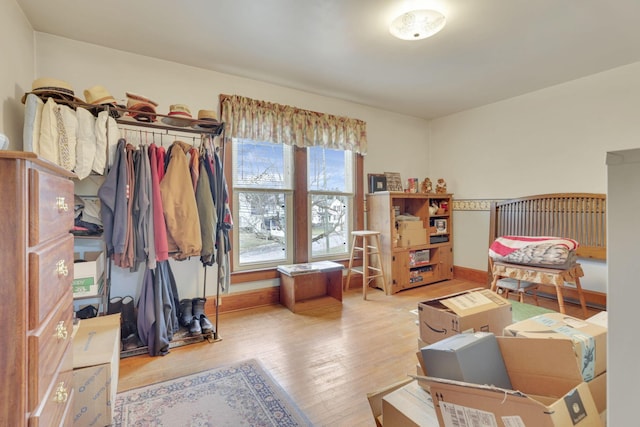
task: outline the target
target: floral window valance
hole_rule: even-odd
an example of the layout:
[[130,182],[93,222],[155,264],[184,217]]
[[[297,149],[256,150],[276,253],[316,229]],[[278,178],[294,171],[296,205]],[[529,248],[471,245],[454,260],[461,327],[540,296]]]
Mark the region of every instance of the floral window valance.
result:
[[225,124],[227,137],[250,139],[256,141],[268,141],[302,147],[314,146],[318,145],[333,149],[350,150],[365,156],[367,150],[366,133],[366,121],[320,113],[285,105],[252,99],[236,95],[231,96],[223,95],[221,99],[221,119]]

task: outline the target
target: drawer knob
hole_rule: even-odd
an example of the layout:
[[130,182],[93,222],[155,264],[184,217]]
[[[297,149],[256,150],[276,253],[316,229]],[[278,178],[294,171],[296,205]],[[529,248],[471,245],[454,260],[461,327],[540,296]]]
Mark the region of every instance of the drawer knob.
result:
[[56,326],[56,331],[55,335],[57,339],[62,340],[66,340],[68,336],[68,332],[66,326],[64,325],[64,321],[59,321],[57,325]]
[[56,206],[59,212],[67,212],[68,210],[68,205],[65,200],[65,197],[56,197]]
[[68,276],[68,268],[65,263],[65,260],[59,260],[56,264],[56,271],[58,275],[59,276]]
[[53,399],[55,403],[65,403],[68,399],[68,389],[65,387],[64,382],[60,382],[56,389]]

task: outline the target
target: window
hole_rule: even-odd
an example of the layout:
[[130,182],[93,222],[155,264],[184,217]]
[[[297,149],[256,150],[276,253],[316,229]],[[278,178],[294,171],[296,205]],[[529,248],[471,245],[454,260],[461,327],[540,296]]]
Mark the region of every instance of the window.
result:
[[[233,214],[238,224],[234,238],[234,271],[264,268],[295,262],[293,248],[300,242],[309,241],[309,260],[344,258],[348,252],[348,237],[352,228],[353,184],[354,179],[353,156],[351,152],[320,147],[308,147],[302,150],[306,158],[307,179],[299,181],[298,188],[294,187],[295,164],[293,147],[285,144],[252,141],[244,139],[232,139],[232,162]],[[303,215],[309,225],[306,239],[295,239],[296,222],[300,220]],[[293,206],[296,192],[307,195],[306,212],[302,212],[300,206]]]
[[231,278],[234,283],[274,277],[272,268],[280,264],[306,262],[323,259],[348,259],[350,230],[364,225],[362,176],[363,172],[363,158],[367,150],[365,122],[358,119],[331,115],[234,95],[220,95],[221,117],[225,124],[224,147],[233,147],[223,155],[232,165],[230,174],[227,178],[231,183],[231,203],[235,226],[232,232],[232,268],[234,272],[245,271]]
[[307,147],[307,189],[309,193],[311,208],[309,214],[311,250],[311,259],[343,256],[348,253],[348,236],[350,236],[353,200],[353,156],[351,151],[329,149],[319,146]]
[[234,236],[234,257],[236,269],[259,268],[266,265],[287,263],[291,256],[289,249],[292,235],[290,221],[287,219],[292,217],[293,176],[293,149],[289,145],[234,139],[232,145],[233,216],[238,222],[237,231]]

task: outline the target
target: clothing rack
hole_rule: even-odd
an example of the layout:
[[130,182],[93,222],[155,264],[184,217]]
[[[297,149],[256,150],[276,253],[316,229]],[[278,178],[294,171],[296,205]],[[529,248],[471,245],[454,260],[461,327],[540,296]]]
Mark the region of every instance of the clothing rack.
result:
[[[221,150],[223,157],[219,157],[221,170],[224,176],[224,136],[218,148],[213,143],[215,137],[222,135],[225,129],[224,123],[210,120],[189,119],[189,126],[173,126],[162,121],[163,117],[175,119],[175,117],[158,113],[141,113],[147,115],[151,114],[155,120],[151,121],[144,121],[138,120],[132,116],[141,112],[110,104],[100,105],[88,104],[76,99],[70,99],[54,96],[53,99],[57,104],[66,105],[75,110],[80,107],[89,111],[95,116],[104,111],[117,123],[119,129],[124,132],[125,136],[129,133],[134,134],[140,134],[140,144],[152,143],[157,141],[142,141],[150,135],[152,139],[157,136],[161,137],[159,145],[163,146],[163,138],[168,136],[178,140],[185,139],[185,135],[192,135],[193,144],[195,148],[197,135],[200,135],[200,144],[207,137],[210,142],[217,155]],[[215,307],[215,325],[212,333],[195,336],[190,336],[182,330],[175,334],[169,344],[169,348],[177,347],[205,340],[212,342],[220,340],[218,327],[221,284],[221,273],[228,274],[220,264],[221,254],[225,249],[224,245],[217,245],[216,262],[218,266],[218,271]],[[216,242],[220,241],[219,233],[224,220],[224,201],[215,207],[218,212],[218,222],[216,226]],[[149,350],[147,346],[121,351],[121,358],[145,353]],[[206,298],[207,265],[203,263],[204,272],[203,297]],[[105,178],[110,167],[109,162],[109,143],[107,143],[106,162],[104,174]],[[216,184],[219,194],[223,194],[222,189],[225,180],[221,179]],[[110,281],[112,262],[108,262],[108,276]],[[51,96],[37,95],[45,102]],[[107,305],[111,298],[109,286],[107,298]],[[107,140],[108,138],[109,126],[107,126]]]
[[[190,127],[180,127],[168,125],[158,121],[159,117],[171,117],[155,113],[156,121],[141,121],[126,116],[132,110],[111,106],[107,106],[109,113],[115,120],[124,137],[128,141],[127,133],[140,135],[140,144],[158,143],[153,137],[160,137],[159,145],[164,146],[163,138],[167,136],[171,137],[175,140],[183,140],[186,133],[192,135],[193,146],[196,146],[196,135],[200,135],[200,144],[203,138],[211,138],[212,147],[218,152],[222,151],[219,155],[224,156],[224,142],[220,142],[220,147],[213,146],[213,139],[223,134],[224,130],[224,123],[201,120],[193,120]],[[220,264],[220,253],[225,250],[217,244],[216,263],[218,267],[218,274],[216,286],[214,330],[211,334],[203,334],[199,336],[191,336],[180,331],[174,335],[172,340],[169,344],[169,348],[179,347],[206,340],[210,342],[220,341],[219,328],[219,315],[221,280],[220,276],[222,272]],[[121,357],[127,357],[147,353],[147,346],[121,351]],[[203,264],[203,282],[202,297],[206,299],[207,275],[208,266]],[[217,231],[222,226],[224,206],[216,207],[218,214]],[[220,186],[218,194],[222,194],[223,180],[218,180],[215,184]],[[111,111],[117,111],[120,117],[113,117]],[[224,158],[220,157],[223,171],[224,171]],[[150,135],[152,141],[147,140]]]

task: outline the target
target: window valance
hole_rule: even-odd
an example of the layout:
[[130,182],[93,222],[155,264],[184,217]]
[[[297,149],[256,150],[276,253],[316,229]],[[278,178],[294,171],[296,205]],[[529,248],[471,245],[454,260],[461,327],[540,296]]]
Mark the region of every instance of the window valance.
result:
[[301,147],[318,146],[318,145],[333,149],[350,150],[365,156],[367,150],[366,133],[366,122],[361,120],[310,111],[290,106],[262,101],[236,95],[221,95],[221,119],[225,124],[227,137],[249,139],[262,142],[268,141]]

